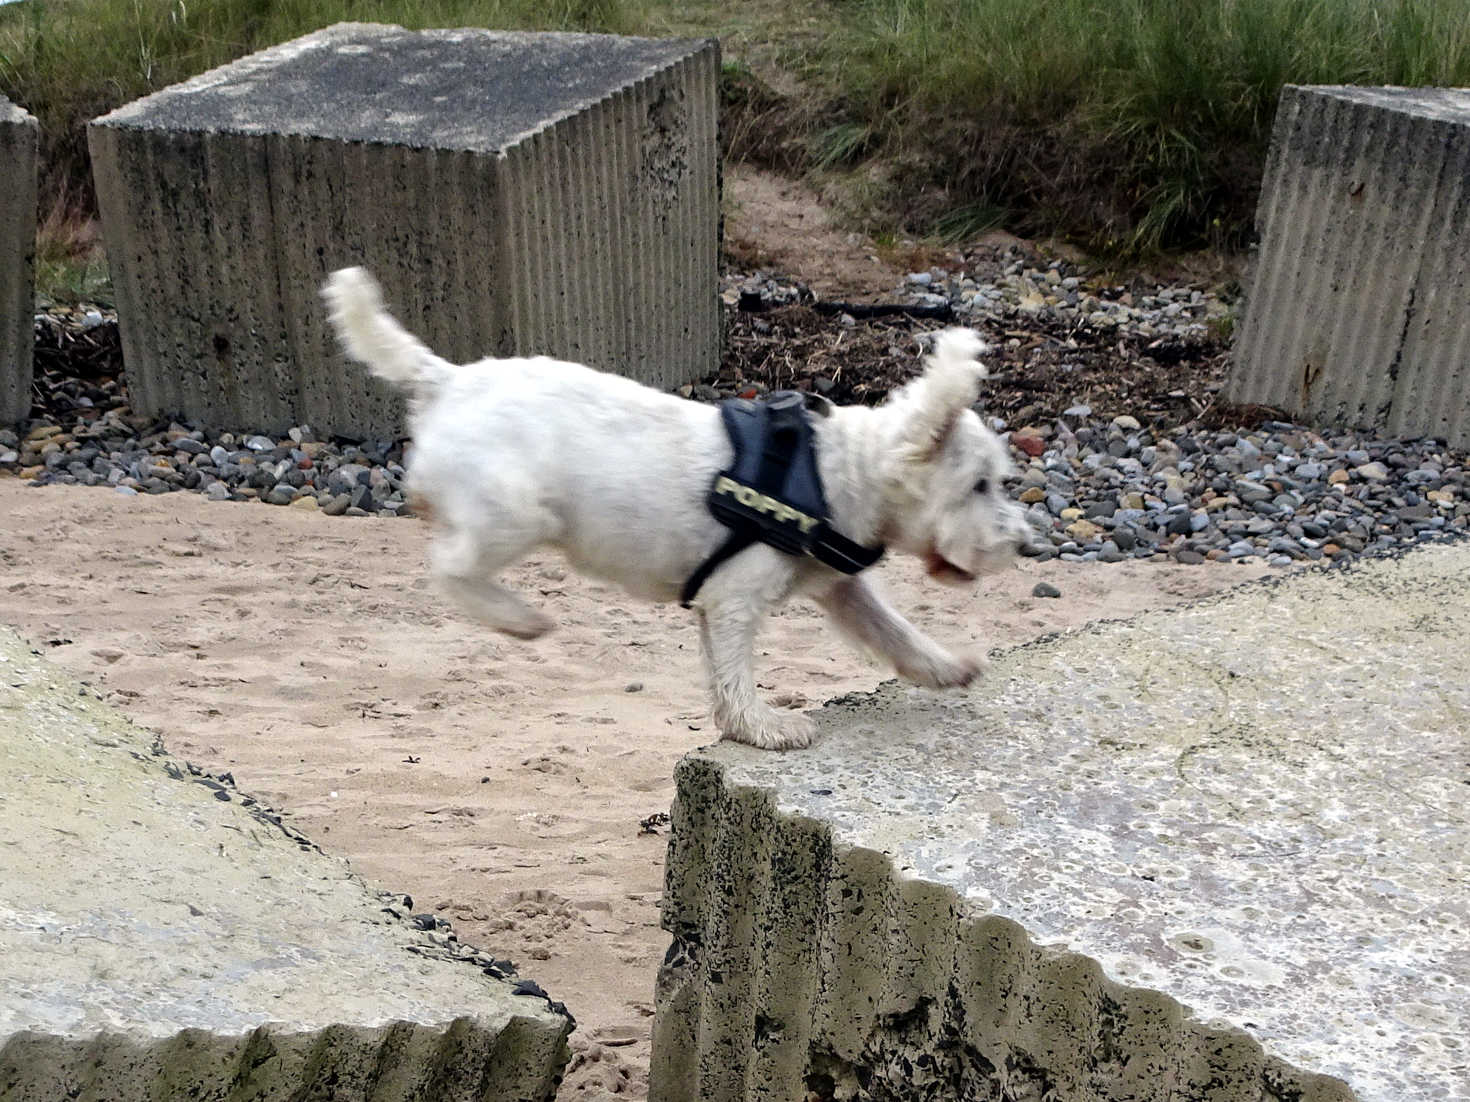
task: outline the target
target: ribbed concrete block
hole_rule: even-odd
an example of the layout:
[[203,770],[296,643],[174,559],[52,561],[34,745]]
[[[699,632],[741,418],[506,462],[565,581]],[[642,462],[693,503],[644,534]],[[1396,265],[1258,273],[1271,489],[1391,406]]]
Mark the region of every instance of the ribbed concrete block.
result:
[[1458,447],[1470,447],[1470,130],[1470,90],[1288,86],[1282,93],[1258,211],[1259,252],[1225,394],[1234,402],[1273,405],[1322,425],[1356,427],[1393,435],[1445,437]]
[[818,712],[819,736],[811,750],[774,754],[722,743],[680,763],[662,921],[674,939],[658,982],[651,1102],[1005,1100],[1009,1102],[1411,1102],[1470,1098],[1470,895],[1465,890],[1470,834],[1464,787],[1470,756],[1470,688],[1463,641],[1470,632],[1470,541],[1239,589],[1191,608],[1098,625],[1001,655],[974,692],[951,697],[896,686],[834,702]]
[[8,629],[0,627],[0,1070],[0,1100],[7,1102],[204,1102],[332,1099],[338,1102],[550,1102],[566,1061],[570,1017],[540,993],[518,994],[512,977],[441,932],[422,932],[409,922],[401,897],[373,891],[233,786],[197,773],[153,745],[153,739],[42,660]]
[[716,42],[467,30],[410,32],[389,25],[339,24],[173,86],[92,122],[89,141],[116,292],[130,392],[140,411],[276,432],[298,423],[346,436],[390,437],[403,433],[401,398],[341,357],[317,294],[327,272],[353,263],[373,270],[398,315],[445,357],[463,362],[487,355],[548,354],[625,374],[653,386],[670,387],[712,370],[718,360],[716,88],[720,60]]
[[0,426],[14,424],[25,418],[29,410],[32,377],[34,294],[34,262],[37,221],[37,121],[26,112],[0,95],[0,173],[4,173],[0,193]]

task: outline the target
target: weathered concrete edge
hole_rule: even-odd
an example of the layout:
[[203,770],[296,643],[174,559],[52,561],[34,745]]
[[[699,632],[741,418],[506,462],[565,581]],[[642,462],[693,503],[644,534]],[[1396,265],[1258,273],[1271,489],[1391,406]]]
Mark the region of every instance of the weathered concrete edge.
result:
[[326,1096],[346,1102],[403,1102],[430,1097],[469,1102],[552,1102],[570,1056],[567,1040],[576,1025],[571,1013],[531,981],[518,979],[514,965],[457,940],[442,919],[431,932],[409,913],[409,897],[371,887],[340,858],[333,858],[269,807],[237,790],[230,774],[214,775],[165,751],[160,736],[103,702],[103,696],[54,667],[34,641],[0,623],[0,659],[13,646],[26,665],[5,665],[10,672],[45,667],[66,685],[67,712],[105,713],[111,725],[95,743],[146,765],[183,789],[238,807],[261,833],[278,835],[289,849],[319,853],[362,898],[376,928],[397,926],[402,931],[398,948],[424,961],[484,974],[479,983],[505,986],[515,1008],[471,1002],[416,1021],[381,1013],[368,1024],[337,1021],[307,1029],[261,1015],[258,1027],[236,1030],[189,1026],[150,1036],[145,1028],[120,1027],[65,1034],[39,1029],[0,1027],[0,1102],[54,1102],[58,1097],[137,1102],[179,1098],[222,1101],[245,1092],[260,1102]]
[[558,1032],[531,1018],[516,1016],[501,1026],[465,1016],[436,1026],[399,1022],[379,1027],[331,1026],[310,1032],[288,1032],[265,1024],[243,1035],[225,1037],[205,1029],[186,1029],[164,1039],[105,1033],[85,1038],[67,1038],[34,1032],[16,1033],[0,1044],[0,1098],[7,1102],[52,1102],[59,1098],[106,1098],[114,1102],[144,1102],[180,1098],[207,1100],[246,1097],[265,1099],[318,1098],[404,1100],[427,1098],[505,1102],[553,1102],[568,1055],[566,1039],[571,1023]]
[[7,260],[0,267],[0,381],[0,426],[15,424],[25,418],[30,409],[34,336],[34,263],[37,220],[37,147],[39,130],[36,118],[0,95],[0,156],[6,163],[6,186],[0,196],[0,235]]
[[1229,1023],[1200,1021],[1167,993],[1112,982],[1095,959],[1069,950],[1036,944],[1014,920],[974,911],[949,888],[907,876],[884,853],[840,843],[826,824],[781,810],[765,789],[726,785],[724,766],[694,753],[680,762],[661,922],[674,938],[659,977],[649,1102],[733,1102],[738,1099],[802,1097],[803,1089],[864,1090],[858,1097],[928,1099],[934,1089],[1033,1088],[1079,1102],[1116,1098],[1209,1100],[1245,1097],[1284,1102],[1350,1102],[1358,1096],[1341,1080],[1291,1066]]
[[[331,40],[335,35],[356,30],[411,34],[433,34],[435,30],[411,31],[399,24],[343,21],[241,57],[132,101],[88,122],[87,127],[150,129],[145,123],[135,120],[134,115],[156,97],[204,89],[244,73],[268,67]],[[535,129],[510,137],[497,153],[501,155],[540,132],[598,105],[619,98],[657,74],[644,73],[631,79],[599,96],[575,103],[563,111],[550,115]],[[719,51],[719,39],[715,37],[664,37],[603,35],[589,32],[499,32],[486,28],[461,28],[486,33],[541,33],[566,37],[637,37],[670,45],[686,47],[686,51],[675,63],[686,61],[712,49]],[[266,136],[251,128],[208,127],[210,133],[256,137]],[[406,143],[389,140],[334,139],[343,143],[368,146],[400,146]],[[280,131],[277,136],[322,137],[312,132]],[[467,148],[455,151],[486,154],[491,151]],[[409,148],[440,149],[445,147],[426,144]]]
[[[1255,215],[1256,248],[1242,281],[1247,288],[1222,395],[1237,403],[1271,405],[1299,418],[1389,435],[1442,437],[1458,448],[1470,441],[1463,351],[1470,334],[1454,325],[1455,313],[1425,305],[1457,279],[1466,189],[1456,185],[1467,158],[1464,143],[1453,140],[1466,124],[1415,99],[1414,92],[1462,94],[1464,90],[1286,84],[1281,91]],[[1404,175],[1397,165],[1422,162],[1428,173]],[[1324,170],[1310,165],[1329,148],[1334,165]]]

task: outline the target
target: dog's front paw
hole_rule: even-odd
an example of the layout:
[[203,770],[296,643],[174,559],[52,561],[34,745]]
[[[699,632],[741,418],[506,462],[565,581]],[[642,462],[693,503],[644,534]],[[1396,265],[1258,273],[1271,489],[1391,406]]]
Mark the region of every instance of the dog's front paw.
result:
[[812,719],[800,713],[780,713],[764,707],[761,711],[743,716],[740,721],[722,727],[720,737],[762,749],[775,750],[800,749],[810,745],[815,735],[816,725]]
[[966,655],[956,656],[944,655],[925,662],[904,666],[897,671],[904,679],[922,687],[937,689],[947,689],[968,686],[983,673],[987,663],[983,657]]

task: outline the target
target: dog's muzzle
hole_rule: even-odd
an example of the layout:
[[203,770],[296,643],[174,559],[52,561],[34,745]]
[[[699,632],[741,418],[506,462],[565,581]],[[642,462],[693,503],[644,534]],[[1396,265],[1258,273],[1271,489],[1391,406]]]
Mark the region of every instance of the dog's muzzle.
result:
[[926,573],[932,578],[945,584],[972,584],[978,576],[948,561],[936,551],[930,551],[925,558]]

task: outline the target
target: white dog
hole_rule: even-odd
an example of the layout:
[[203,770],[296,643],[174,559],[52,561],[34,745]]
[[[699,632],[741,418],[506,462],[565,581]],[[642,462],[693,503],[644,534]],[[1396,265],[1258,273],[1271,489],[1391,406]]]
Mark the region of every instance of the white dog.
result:
[[[376,282],[362,269],[343,269],[330,276],[323,293],[346,351],[377,375],[408,390],[413,440],[407,488],[443,529],[430,548],[431,574],[464,612],[503,632],[530,640],[548,631],[554,623],[496,580],[499,572],[541,544],[559,547],[576,567],[655,601],[675,599],[688,578],[730,534],[706,506],[713,481],[732,461],[733,448],[717,407],[687,401],[612,374],[543,357],[484,360],[459,367],[436,356],[386,313]],[[920,557],[937,580],[960,584],[1008,565],[1028,534],[1023,512],[1002,493],[1010,465],[1005,448],[972,411],[985,370],[976,359],[985,346],[969,329],[939,333],[925,371],[878,408],[839,407],[811,398],[818,469],[834,529],[859,544],[888,546]],[[723,737],[768,749],[808,746],[815,724],[801,713],[779,713],[756,697],[752,648],[760,620],[795,591],[811,597],[852,641],[888,661],[904,679],[933,689],[967,685],[979,674],[980,662],[944,651],[888,606],[863,574],[844,575],[810,557],[788,555],[759,542],[725,562],[703,583],[695,600],[712,684],[715,722]]]

